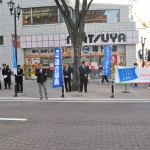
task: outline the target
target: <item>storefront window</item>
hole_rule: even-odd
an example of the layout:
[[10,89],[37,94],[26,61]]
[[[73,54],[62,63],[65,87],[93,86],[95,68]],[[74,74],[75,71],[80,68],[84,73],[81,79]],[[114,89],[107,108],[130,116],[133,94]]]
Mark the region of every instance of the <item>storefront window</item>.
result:
[[58,11],[57,7],[46,7],[42,8],[33,8],[33,24],[42,24],[57,23],[58,21]]
[[110,10],[112,9],[108,10],[89,10],[86,17],[86,23],[96,23],[111,22],[119,22],[120,20],[120,10],[114,10],[116,9],[112,10],[114,9]]
[[23,9],[23,25],[31,25],[31,8],[26,8],[28,9]]
[[45,24],[58,23],[58,8],[56,7],[41,7],[39,8],[27,8],[23,9],[23,25],[40,24]]

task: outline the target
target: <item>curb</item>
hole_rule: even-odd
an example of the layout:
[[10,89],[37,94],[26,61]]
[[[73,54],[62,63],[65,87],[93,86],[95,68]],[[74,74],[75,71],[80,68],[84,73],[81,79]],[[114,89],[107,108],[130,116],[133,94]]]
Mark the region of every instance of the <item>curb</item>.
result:
[[24,98],[8,97],[0,97],[0,102],[107,102],[105,103],[110,102],[108,103],[114,102],[118,103],[127,102],[131,103],[136,102],[141,102],[139,103],[146,102],[150,102],[150,99],[117,99],[113,98],[109,99],[94,99],[88,98],[90,99],[85,98],[87,99],[81,98],[76,99],[74,98],[50,98],[47,100],[43,99],[43,100],[38,99],[40,98],[33,98],[27,97],[29,98]]

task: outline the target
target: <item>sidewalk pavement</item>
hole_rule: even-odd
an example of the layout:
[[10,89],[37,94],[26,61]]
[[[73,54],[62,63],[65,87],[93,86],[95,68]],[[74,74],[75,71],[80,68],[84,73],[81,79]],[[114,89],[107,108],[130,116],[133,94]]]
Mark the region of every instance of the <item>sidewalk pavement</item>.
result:
[[[148,84],[140,84],[137,88],[133,87],[130,87],[129,83],[127,86],[127,90],[126,91],[131,93],[123,93],[124,90],[125,92],[125,85],[117,84],[115,86],[115,97],[113,98],[111,98],[112,93],[111,90],[111,83],[109,84],[99,84],[100,79],[91,79],[88,84],[88,92],[86,93],[82,92],[82,93],[77,92],[79,91],[73,92],[73,91],[69,93],[67,92],[65,93],[64,98],[60,97],[62,96],[62,89],[60,88],[53,89],[52,86],[52,80],[48,80],[47,83],[47,87],[49,100],[75,100],[79,101],[84,100],[84,101],[97,100],[149,100],[150,102],[150,91],[148,88]],[[39,100],[39,95],[37,81],[35,80],[24,80],[24,89],[23,93],[18,93],[18,97],[14,97],[14,84],[12,85],[10,90],[8,89],[4,89],[4,85],[2,81],[2,90],[0,90],[0,100],[17,100],[21,99],[32,100]]]

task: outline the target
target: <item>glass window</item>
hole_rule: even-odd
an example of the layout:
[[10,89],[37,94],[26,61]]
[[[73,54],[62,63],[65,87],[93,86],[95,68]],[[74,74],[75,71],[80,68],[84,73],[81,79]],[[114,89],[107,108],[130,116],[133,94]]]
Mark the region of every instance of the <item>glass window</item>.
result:
[[58,23],[58,8],[56,7],[48,7],[50,8],[49,15],[49,22],[52,23]]
[[120,20],[120,10],[114,10],[116,9],[112,10],[111,9],[109,10],[89,10],[86,17],[86,23],[95,23],[110,22],[119,22]]
[[31,25],[31,8],[25,8],[27,9],[23,9],[23,25]]
[[58,11],[57,7],[46,7],[42,8],[33,8],[33,24],[42,24],[57,23],[58,21]]
[[3,45],[3,36],[0,36],[0,45]]
[[2,3],[2,0],[0,0],[0,3]]
[[105,14],[107,17],[107,22],[119,22],[120,20],[120,11],[118,10],[105,10]]

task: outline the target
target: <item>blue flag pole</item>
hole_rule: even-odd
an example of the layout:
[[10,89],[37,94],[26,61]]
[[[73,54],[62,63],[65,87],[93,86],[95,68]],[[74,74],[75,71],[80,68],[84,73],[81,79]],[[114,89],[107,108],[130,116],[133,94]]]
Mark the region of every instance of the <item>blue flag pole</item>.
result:
[[15,49],[13,45],[13,44],[11,39],[12,52],[13,64],[13,69],[15,77],[14,75],[15,80],[14,78],[15,82],[15,93],[14,97],[17,97],[17,83],[16,79],[17,71],[17,67],[16,54]]

